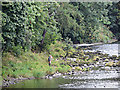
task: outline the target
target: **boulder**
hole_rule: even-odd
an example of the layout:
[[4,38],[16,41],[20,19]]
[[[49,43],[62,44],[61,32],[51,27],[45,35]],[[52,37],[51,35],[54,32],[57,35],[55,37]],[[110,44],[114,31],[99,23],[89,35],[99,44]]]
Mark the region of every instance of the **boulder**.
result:
[[105,54],[102,56],[107,57],[109,56],[109,54]]
[[73,70],[77,69],[75,68],[77,67],[72,67]]
[[48,74],[46,77],[45,75],[45,79],[48,79],[49,78]]
[[84,64],[84,67],[87,67],[87,64]]
[[109,62],[109,59],[106,59],[103,61],[108,62]]
[[105,70],[110,70],[111,69],[108,65],[107,67],[106,65]]
[[117,57],[117,55],[113,55],[109,58],[114,59],[118,58]]
[[78,66],[79,67],[74,68],[77,69],[75,70],[82,71],[82,68]]
[[63,74],[59,73],[55,73],[53,76],[55,79],[55,77],[59,77]]
[[49,76],[49,79],[53,79],[53,77],[51,76]]
[[95,63],[98,65],[101,63],[97,62]]
[[106,66],[113,66],[115,64],[113,62],[109,62],[104,65]]
[[88,66],[91,67],[91,68],[95,66],[93,65]]
[[98,61],[99,60],[99,56],[93,56],[92,59],[96,61],[97,60]]
[[63,78],[67,78],[67,76],[62,76]]
[[67,60],[74,61],[76,61],[76,58],[67,58]]
[[105,67],[101,67],[101,69],[105,70]]

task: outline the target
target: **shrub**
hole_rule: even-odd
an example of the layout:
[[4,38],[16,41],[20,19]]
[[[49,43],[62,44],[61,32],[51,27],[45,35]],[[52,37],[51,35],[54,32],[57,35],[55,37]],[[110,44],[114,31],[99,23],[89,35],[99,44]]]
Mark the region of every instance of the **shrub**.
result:
[[13,52],[13,55],[18,56],[22,54],[23,52],[22,46],[18,46],[20,45],[17,46],[13,46],[12,52],[13,50],[12,54]]
[[65,73],[70,70],[70,67],[68,66],[64,66],[64,68],[60,67],[58,68],[58,72],[63,73]]
[[41,78],[41,77],[46,75],[47,74],[43,71],[34,71],[33,74],[34,77],[37,78]]
[[54,68],[50,68],[45,72],[50,75],[54,74],[56,70]]

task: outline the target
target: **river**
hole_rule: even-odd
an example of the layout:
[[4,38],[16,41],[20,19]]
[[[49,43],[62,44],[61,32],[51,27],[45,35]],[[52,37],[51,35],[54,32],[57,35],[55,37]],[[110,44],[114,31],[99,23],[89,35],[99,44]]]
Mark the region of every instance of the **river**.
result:
[[[85,72],[81,73],[83,72],[74,75],[70,75],[62,76],[58,78],[48,79],[42,79],[26,80],[25,81],[15,84],[16,85],[12,85],[8,88],[117,88],[120,89],[120,67],[113,67],[110,71],[104,70],[96,70]],[[102,53],[106,53],[110,55],[117,55],[118,57],[118,48],[119,44],[117,43],[113,43],[115,44],[106,44],[94,46],[92,46],[93,50],[88,50],[91,51],[96,51],[98,50],[102,52]],[[114,89],[109,89],[112,90]],[[83,89],[85,90],[87,89]]]
[[105,54],[105,53],[111,55],[109,56],[116,55],[118,56],[118,54],[120,51],[120,42],[115,42],[117,43],[109,44],[105,44],[92,46],[92,50],[85,50],[88,51],[92,52],[99,51],[100,51]]

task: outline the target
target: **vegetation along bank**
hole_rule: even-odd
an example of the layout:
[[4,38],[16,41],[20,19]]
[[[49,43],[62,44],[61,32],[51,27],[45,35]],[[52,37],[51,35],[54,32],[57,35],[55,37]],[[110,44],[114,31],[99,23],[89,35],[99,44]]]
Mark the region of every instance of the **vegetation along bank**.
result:
[[[110,57],[99,52],[90,53],[84,52],[82,48],[72,48],[73,44],[92,43],[99,43],[97,42],[108,43],[114,39],[119,40],[120,36],[119,28],[120,24],[119,22],[120,8],[120,2],[63,2],[9,2],[0,2],[2,7],[1,16],[0,21],[2,21],[2,25],[0,25],[2,28],[2,33],[0,33],[0,40],[2,44],[1,51],[2,49],[2,67],[0,67],[0,71],[2,68],[2,72],[0,72],[2,75],[0,78],[3,77],[3,86],[7,86],[11,83],[12,85],[22,79],[47,78],[51,78],[56,75],[67,74],[71,74],[75,71],[88,71],[92,69],[96,69],[98,66],[103,68],[103,70],[105,66],[119,66],[120,62],[118,61],[119,57],[114,56]],[[48,62],[48,56],[52,54],[53,58],[50,68]]]

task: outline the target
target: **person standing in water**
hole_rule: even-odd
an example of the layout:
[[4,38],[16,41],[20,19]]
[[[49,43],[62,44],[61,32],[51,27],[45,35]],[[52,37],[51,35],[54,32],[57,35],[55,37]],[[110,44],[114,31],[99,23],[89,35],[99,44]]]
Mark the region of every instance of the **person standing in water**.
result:
[[51,64],[51,59],[54,58],[50,55],[48,58],[49,67]]

